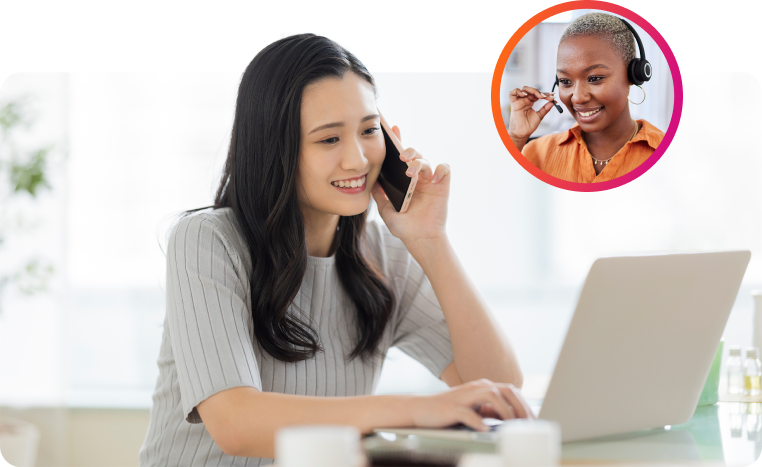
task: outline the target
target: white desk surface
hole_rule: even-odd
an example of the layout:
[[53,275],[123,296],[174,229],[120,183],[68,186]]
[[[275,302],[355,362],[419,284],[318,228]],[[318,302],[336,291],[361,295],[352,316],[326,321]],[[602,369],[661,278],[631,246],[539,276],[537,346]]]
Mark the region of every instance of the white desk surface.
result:
[[[567,443],[562,446],[562,465],[583,465],[628,464],[628,466],[666,464],[714,465],[732,467],[762,466],[762,403],[721,402],[715,405],[698,407],[692,419],[685,424],[586,441]],[[549,376],[531,375],[526,378],[523,393],[534,404],[544,396]],[[461,461],[460,467],[481,467],[502,466],[498,455],[489,453],[482,449],[480,454],[466,454]]]

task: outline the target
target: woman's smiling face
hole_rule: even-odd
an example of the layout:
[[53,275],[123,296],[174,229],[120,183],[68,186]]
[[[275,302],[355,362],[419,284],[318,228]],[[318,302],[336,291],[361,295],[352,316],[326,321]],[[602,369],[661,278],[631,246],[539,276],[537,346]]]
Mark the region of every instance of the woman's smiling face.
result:
[[385,146],[373,86],[355,73],[347,72],[343,78],[327,78],[311,84],[303,92],[301,108],[301,140],[299,156],[299,198],[302,208],[313,212],[349,216],[360,214],[367,209],[370,201],[371,189],[377,178],[385,156]]
[[557,74],[559,81],[559,97],[578,123],[583,131],[589,133],[600,131],[606,128],[619,117],[627,106],[630,83],[627,74],[627,69],[621,56],[607,39],[589,35],[566,38],[559,46],[557,60]]

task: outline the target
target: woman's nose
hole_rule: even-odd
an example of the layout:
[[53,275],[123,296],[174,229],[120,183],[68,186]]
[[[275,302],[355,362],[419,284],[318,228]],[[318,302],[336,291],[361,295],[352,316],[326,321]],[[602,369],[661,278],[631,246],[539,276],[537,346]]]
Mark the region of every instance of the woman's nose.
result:
[[344,153],[342,154],[341,165],[341,169],[348,171],[364,169],[368,163],[368,159],[365,157],[363,148],[359,141],[354,141],[353,144],[346,145]]
[[572,90],[572,95],[571,100],[572,104],[582,104],[588,102],[590,99],[590,94],[588,88],[586,84],[576,84]]

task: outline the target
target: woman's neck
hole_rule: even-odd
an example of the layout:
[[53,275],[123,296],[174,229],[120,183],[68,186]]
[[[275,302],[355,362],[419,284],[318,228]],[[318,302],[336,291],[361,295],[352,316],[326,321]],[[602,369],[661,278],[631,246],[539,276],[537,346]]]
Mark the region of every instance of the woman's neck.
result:
[[302,207],[303,214],[308,255],[316,257],[327,257],[333,254],[332,248],[340,216],[335,214],[330,214],[316,211],[310,208]]
[[582,136],[592,156],[599,160],[606,160],[614,156],[630,139],[633,135],[635,127],[629,111],[629,107],[627,104],[614,122],[601,131],[590,133],[582,132]]

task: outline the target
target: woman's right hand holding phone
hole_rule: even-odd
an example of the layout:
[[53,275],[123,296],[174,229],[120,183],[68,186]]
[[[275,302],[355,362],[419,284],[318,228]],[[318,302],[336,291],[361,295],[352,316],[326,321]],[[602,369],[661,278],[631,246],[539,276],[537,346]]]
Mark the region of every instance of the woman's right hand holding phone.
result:
[[[511,108],[510,118],[508,130],[509,135],[517,148],[521,151],[531,135],[536,131],[542,120],[545,116],[553,107],[555,103],[555,98],[554,93],[544,93],[532,87],[525,86],[521,89],[517,88],[510,91],[509,96]],[[538,110],[534,110],[532,105],[539,100],[547,100],[548,102]]]

